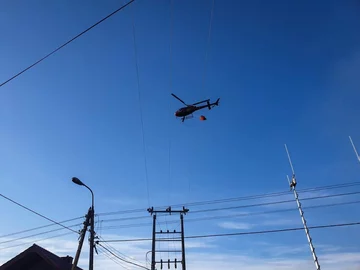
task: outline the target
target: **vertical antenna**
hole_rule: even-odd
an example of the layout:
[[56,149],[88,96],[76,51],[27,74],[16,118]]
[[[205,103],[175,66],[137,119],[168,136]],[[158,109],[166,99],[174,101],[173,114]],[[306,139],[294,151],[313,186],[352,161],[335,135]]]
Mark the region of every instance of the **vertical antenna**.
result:
[[351,136],[349,136],[349,138],[355,153],[359,162],[360,162],[360,156],[359,156],[355,146],[351,138]]
[[286,144],[285,143],[285,147],[287,154],[289,162],[293,175],[295,175],[294,169],[292,163],[288,149]]
[[289,183],[290,187],[290,190],[292,190],[294,194],[297,205],[300,215],[304,228],[307,238],[310,248],[313,258],[316,268],[316,270],[320,270],[320,266],[316,254],[315,249],[312,242],[312,238],[311,238],[309,229],[308,229],[306,220],[302,208],[298,194],[295,189],[297,182],[296,183],[295,173],[291,160],[289,152],[287,147],[285,143],[285,147],[287,154],[290,166],[292,170],[293,176],[291,182],[287,174],[287,179]]

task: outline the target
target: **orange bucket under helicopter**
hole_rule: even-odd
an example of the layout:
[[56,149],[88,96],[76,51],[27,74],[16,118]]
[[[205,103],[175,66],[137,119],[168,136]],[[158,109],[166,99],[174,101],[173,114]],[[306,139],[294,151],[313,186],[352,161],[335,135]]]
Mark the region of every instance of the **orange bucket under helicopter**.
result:
[[203,121],[207,120],[205,116],[201,115],[200,118],[201,121]]

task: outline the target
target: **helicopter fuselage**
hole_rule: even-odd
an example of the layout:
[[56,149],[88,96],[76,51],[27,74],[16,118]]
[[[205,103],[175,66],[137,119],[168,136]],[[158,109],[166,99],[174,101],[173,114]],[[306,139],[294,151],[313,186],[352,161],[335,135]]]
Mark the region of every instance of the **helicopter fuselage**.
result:
[[200,109],[199,107],[193,106],[186,106],[188,107],[183,107],[176,111],[175,114],[176,117],[184,117],[191,114],[196,111]]

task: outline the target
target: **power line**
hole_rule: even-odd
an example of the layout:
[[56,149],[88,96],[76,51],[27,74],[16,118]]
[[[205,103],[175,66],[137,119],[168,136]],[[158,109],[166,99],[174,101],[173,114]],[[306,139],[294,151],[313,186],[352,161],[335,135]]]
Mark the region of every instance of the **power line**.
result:
[[[289,203],[294,201],[293,199],[289,200],[278,201],[272,202],[263,203],[246,205],[234,206],[220,208],[206,209],[204,209],[190,212],[193,213],[210,212],[222,210],[229,210],[234,209],[251,207],[264,206],[272,205],[277,204]],[[346,196],[351,195],[360,194],[360,191],[356,191],[358,192],[353,192],[337,194],[328,195],[311,197],[303,198],[302,201],[318,199],[330,198],[342,196]]]
[[48,54],[37,61],[23,70],[7,80],[0,84],[0,87],[4,86],[6,84],[14,79],[41,62],[67,45],[87,32],[99,24],[112,16],[123,9],[130,4],[136,0],[132,0],[127,3],[108,15],[91,26],[74,37]]
[[[268,211],[257,212],[245,213],[226,215],[217,215],[208,217],[196,218],[191,218],[187,219],[187,222],[195,222],[209,220],[228,218],[245,217],[251,216],[271,214],[287,212],[295,211],[298,209],[296,208],[289,208],[285,209],[280,209]],[[305,207],[303,208],[308,210],[312,209],[316,209],[321,208],[338,206],[343,205],[356,204],[360,203],[360,200],[356,200],[358,201],[342,202],[340,203],[324,204]],[[127,224],[110,226],[106,226],[102,229],[111,229],[126,228],[130,228],[146,226],[150,226],[153,224],[151,223],[138,223],[134,224]],[[176,224],[179,222],[175,221],[169,221],[166,223],[171,224]],[[159,224],[164,224],[164,222],[159,222]]]
[[[201,221],[218,219],[229,218],[240,217],[260,215],[273,214],[277,213],[295,211],[297,208],[289,208],[287,209],[277,209],[277,210],[257,212],[228,215],[218,215],[207,217],[187,219],[187,222],[197,222]],[[344,202],[337,203],[309,206],[304,209],[313,209],[327,207],[331,207],[335,206],[344,205],[355,204],[360,203],[360,200],[356,201]],[[153,225],[150,223],[139,223],[135,224],[128,224],[113,226],[106,226],[102,229],[110,229],[131,228],[147,226]],[[9,242],[13,242],[24,239],[60,230],[64,230],[61,227],[60,229],[52,230],[32,235],[3,242],[0,242],[0,244],[8,243]],[[167,224],[173,224],[178,223],[177,221],[168,221]],[[80,224],[76,224],[69,227],[72,227]],[[109,222],[115,221],[117,220],[109,220]],[[164,222],[159,222],[159,224],[164,224]],[[124,254],[121,255],[125,256]],[[103,220],[106,221],[108,220]],[[99,236],[103,240],[103,239]]]
[[[201,238],[218,237],[231,236],[250,235],[259,234],[276,233],[281,232],[285,232],[303,230],[303,227],[298,227],[296,228],[290,228],[273,230],[245,232],[233,233],[222,234],[202,235],[198,235],[186,237],[186,238],[190,239]],[[325,225],[321,225],[309,227],[307,228],[311,229],[321,229],[325,228],[344,227],[351,226],[360,225],[360,222],[354,222],[352,223],[333,224]]]
[[[252,235],[259,234],[263,234],[274,233],[285,232],[303,230],[303,227],[298,227],[296,228],[290,228],[271,230],[254,231],[246,232],[231,233],[217,234],[196,235],[192,236],[189,236],[183,237],[187,239],[204,238],[218,237],[231,236]],[[333,224],[325,225],[321,225],[309,227],[309,229],[320,229],[327,228],[342,227],[360,225],[360,222],[354,222],[352,223]],[[106,240],[106,242],[131,242],[150,241],[153,239],[149,238],[139,238],[137,239],[128,239],[110,240]],[[181,239],[179,238],[175,238],[175,240]]]
[[[185,204],[188,206],[194,206],[212,204],[224,203],[236,201],[247,200],[258,199],[270,197],[276,197],[289,194],[289,191],[284,191],[282,192],[265,193],[263,194],[246,196],[221,199],[216,200],[202,201]],[[359,180],[358,182],[353,182],[341,184],[337,184],[312,188],[302,189],[298,190],[298,193],[306,193],[310,192],[327,190],[331,189],[356,186],[360,184]],[[182,206],[180,205],[175,205],[174,207],[178,206]]]
[[[226,218],[241,217],[258,215],[262,215],[280,213],[293,211],[297,211],[297,208],[288,208],[286,209],[279,209],[275,210],[258,212],[244,213],[228,215],[213,216],[200,218],[187,219],[187,222],[198,221],[206,220],[219,219]],[[356,204],[360,203],[360,199],[356,201],[344,202],[338,203],[326,204],[316,205],[305,207],[303,208],[308,210],[313,209],[337,206],[343,205]]]
[[[116,253],[120,255],[118,256],[123,256],[125,258],[136,261],[136,262],[140,263],[142,263],[130,257],[119,251],[115,248],[109,244],[105,243],[104,243],[106,247],[112,250]],[[104,240],[101,236],[98,236],[99,239]]]
[[211,11],[210,20],[208,32],[207,44],[205,56],[204,67],[203,73],[202,88],[204,89],[202,89],[204,92],[205,86],[206,72],[208,57],[209,49],[210,45],[210,41],[211,35],[212,25],[214,10],[215,0],[212,1],[212,6]]
[[[291,208],[287,209],[279,209],[271,211],[255,212],[249,213],[245,213],[229,215],[218,215],[207,217],[187,219],[187,222],[194,222],[217,219],[228,218],[259,215],[271,214],[284,212],[288,212],[298,210],[295,208]],[[135,224],[128,224],[113,226],[106,226],[102,229],[112,229],[127,228],[131,228],[147,226],[151,226],[153,223],[137,223]],[[331,207],[335,206],[344,205],[355,204],[360,203],[360,200],[356,201],[344,202],[337,203],[309,206],[304,209],[313,209],[327,207]],[[41,233],[15,239],[3,242],[0,243],[1,244],[12,242],[41,235],[60,230],[64,230],[62,228],[54,230],[46,231]],[[179,223],[176,221],[168,221],[168,224]],[[25,244],[19,244],[17,245],[4,248],[14,247],[23,245]],[[80,224],[70,225],[69,227],[76,226]],[[164,224],[164,222],[159,222],[159,224]],[[104,241],[104,239],[99,236],[100,239]],[[127,255],[121,254],[125,257]],[[109,221],[115,221],[114,219]],[[59,236],[54,236],[55,238]],[[48,239],[53,237],[43,239]],[[64,234],[68,235],[69,233]],[[15,233],[11,234],[14,235]],[[103,220],[106,221],[108,220]]]
[[[247,213],[245,214],[227,215],[207,217],[191,219],[187,219],[187,222],[202,220],[207,220],[221,218],[227,218],[241,216],[249,216],[256,215],[277,213],[291,211],[296,210],[296,208],[282,209],[268,211]],[[247,204],[238,206],[234,206],[230,207],[230,208],[248,208],[253,207],[273,205],[273,204],[292,203],[294,200],[286,200],[280,201],[256,204]],[[148,215],[144,216],[139,216],[129,217],[110,219],[105,219],[100,221],[106,223],[111,222],[126,221],[131,220],[148,219]],[[28,232],[33,231],[40,229],[57,225],[52,223],[47,225],[42,226],[21,231],[15,232],[0,236],[0,238],[3,238]],[[325,198],[358,194],[360,193],[360,192],[353,192],[351,193],[344,193],[304,198],[304,200],[322,199]],[[316,208],[349,204],[359,203],[360,201],[353,201],[351,202],[343,202],[339,203],[327,204],[312,206],[305,207],[305,209]],[[123,228],[145,226],[150,225],[147,223],[140,223],[138,224],[127,224],[116,226],[110,226],[104,227],[104,229],[117,228]],[[201,210],[189,212],[189,214],[200,212],[205,212],[214,210],[215,209],[203,209]],[[78,217],[76,218],[70,219],[57,223],[63,223],[83,218],[84,217]],[[217,208],[216,210],[229,210],[228,206],[223,208]],[[75,224],[67,227],[73,227],[79,225]],[[131,211],[122,211],[125,213],[131,213]],[[51,232],[56,230],[54,230],[43,232],[46,233]],[[168,223],[172,223],[170,220]]]
[[120,266],[125,269],[129,270],[129,268],[127,268],[127,267],[123,265],[123,263],[118,260],[117,260],[110,255],[109,255],[107,251],[101,247],[98,250],[100,254],[104,254],[107,258],[111,259],[112,261]]
[[[169,89],[171,94],[172,92],[172,84],[173,86],[172,79],[172,46],[173,26],[173,0],[170,0],[170,32],[169,53]],[[169,101],[169,111],[168,138],[168,176],[169,186],[167,194],[168,194],[168,203],[170,203],[170,191],[172,190],[171,169],[171,135],[170,122],[172,121],[171,114],[171,102]]]
[[0,195],[0,196],[13,203],[33,213],[58,225],[62,226],[62,227],[67,229],[75,233],[79,234],[79,233],[72,229],[64,225],[49,218],[29,208],[9,198],[1,194]]
[[135,32],[135,22],[133,11],[132,16],[132,27],[133,33],[134,51],[135,55],[136,73],[137,79],[138,97],[140,114],[141,128],[142,137],[143,149],[144,162],[145,170],[145,175],[147,191],[147,196],[149,207],[150,205],[149,183],[148,178],[147,160],[146,153],[145,141],[144,128],[143,115],[142,111],[141,100],[140,81],[139,74],[138,59],[137,46]]
[[[227,215],[214,216],[198,218],[193,218],[187,219],[187,222],[192,222],[217,219],[227,218],[242,217],[271,214],[286,212],[295,211],[298,209],[294,208],[289,208],[287,209],[280,209],[269,211],[246,213]],[[325,207],[331,207],[335,206],[344,205],[355,204],[360,203],[359,199],[358,201],[344,202],[341,203],[325,204],[306,207],[304,208],[308,210]],[[119,225],[123,228],[135,226],[146,225],[150,227],[151,223],[140,223],[138,224],[133,224]],[[106,226],[108,227],[104,227],[104,229],[108,229],[112,227],[116,228],[118,226]],[[167,222],[170,223],[179,223],[176,221],[170,221],[172,222]]]
[[144,212],[145,207],[143,208],[133,209],[127,210],[123,210],[108,212],[98,213],[94,215],[96,216],[103,216],[119,214],[129,214],[141,212]]
[[[236,206],[225,207],[221,208],[203,209],[189,212],[188,214],[217,211],[222,210],[229,210],[233,209],[246,208],[262,206],[266,206],[278,204],[291,203],[295,200],[291,199],[288,199],[290,200],[284,200],[280,201],[270,202],[255,204],[248,204]],[[360,190],[356,192],[344,193],[328,195],[320,196],[309,197],[302,199],[305,200],[311,200],[328,198],[351,195],[360,194]],[[121,221],[137,219],[146,219],[149,217],[147,216],[135,216],[137,217],[132,217],[113,219],[109,219],[101,220],[104,222],[110,222]]]
[[[3,238],[19,234],[36,230],[57,225],[52,223],[50,224],[41,226],[33,228],[20,231],[12,233],[7,234],[5,235],[1,235],[0,238]],[[60,223],[64,223],[77,220],[80,219],[84,218],[82,217],[76,217],[78,218],[74,218],[59,222]],[[70,225],[69,227],[71,227]]]
[[[259,199],[271,197],[277,197],[285,195],[289,195],[289,191],[284,191],[280,192],[266,193],[256,195],[244,196],[228,198],[213,200],[201,201],[183,204],[170,205],[173,207],[180,207],[184,205],[191,206],[197,206],[213,204],[227,203],[231,202],[247,200]],[[355,186],[360,185],[360,181],[356,182],[351,182],[347,183],[330,185],[326,186],[321,186],[312,188],[302,189],[298,190],[298,193],[306,193],[310,192],[327,190],[340,188],[351,187]],[[144,208],[137,208],[139,209],[125,210],[99,213],[96,215],[102,216],[122,214],[140,212],[144,212]],[[164,208],[169,206],[159,206],[155,208]]]
[[[34,228],[29,229],[0,236],[2,238],[19,234],[36,230],[56,225],[59,223],[63,223],[83,218],[84,217],[78,217],[76,218],[70,219],[60,222],[50,224]],[[303,190],[304,192],[316,190],[322,190],[332,188],[336,188],[348,186],[353,186],[358,184],[358,182],[350,183],[338,185],[334,185],[314,188]],[[130,217],[114,219],[106,219],[101,221],[108,222],[123,221],[127,220],[144,219],[148,218],[148,216],[136,216],[134,217]],[[127,210],[123,211],[111,212],[99,214],[104,216],[108,215],[123,214],[128,214],[136,212],[141,212],[145,210],[141,209],[136,209],[134,210]],[[256,195],[254,196],[241,197],[235,198],[231,198],[232,201],[239,200],[244,200],[258,198],[264,198],[260,195]],[[281,209],[283,210],[267,211],[262,213],[272,213],[286,211],[290,211],[290,209]],[[235,206],[240,208],[245,207],[251,207],[262,206],[258,204]],[[340,194],[328,195],[331,196],[341,196]],[[258,213],[247,213],[250,215],[255,215]],[[205,217],[208,219],[212,219],[217,217]],[[133,224],[135,228],[140,224]],[[212,202],[217,204],[218,199]],[[125,227],[129,227],[129,225],[123,225],[125,229]],[[228,216],[222,216],[225,217],[231,217],[232,215]],[[148,225],[143,223],[139,225]],[[230,199],[225,199],[221,201],[229,200]],[[269,194],[265,194],[267,198]],[[193,219],[188,219],[189,222]],[[313,207],[306,207],[307,209]],[[313,198],[319,198],[317,197],[310,197]],[[338,205],[337,203],[332,205]],[[314,206],[317,207],[322,207],[320,206]],[[343,196],[347,194],[342,194]],[[206,201],[207,203],[211,201]],[[225,208],[221,210],[226,210]],[[193,213],[197,211],[192,211]],[[200,218],[204,220],[205,218]],[[279,193],[274,193],[277,194]]]
[[0,250],[8,249],[20,246],[36,243],[41,241],[45,241],[46,240],[55,238],[64,236],[72,234],[71,232],[67,232],[67,233],[60,234],[58,235],[52,236],[45,238],[40,239],[35,241],[30,241],[18,244],[11,246],[0,248]]
[[[57,228],[59,229],[55,229],[47,231],[34,234],[13,239],[4,241],[2,242],[0,242],[0,246],[2,244],[13,242],[20,240],[26,239],[29,238],[36,236],[42,235],[53,232],[59,231],[65,229],[63,228]],[[72,227],[74,227],[82,225],[82,223],[78,223],[80,224],[77,224],[69,226],[69,228]]]
[[[289,203],[293,202],[293,200],[282,200],[284,201],[269,202],[265,203],[253,204],[248,204],[237,206],[226,207],[222,208],[210,209],[205,209],[194,211],[189,212],[188,214],[198,213],[205,212],[223,210],[227,210],[231,209],[244,208],[261,206],[265,206],[272,205],[276,204]],[[101,220],[104,222],[111,222],[122,221],[140,219],[148,219],[148,216],[136,216],[134,217],[119,218],[111,219],[107,219]],[[316,199],[320,197],[318,197],[311,197],[307,199]]]
[[107,248],[102,245],[98,242],[96,243],[102,247],[102,248],[106,250],[114,256],[120,260],[129,264],[131,264],[138,267],[148,270],[150,270],[150,269],[141,265],[128,261],[120,257]]
[[[64,230],[64,228],[59,228],[57,229],[56,229],[45,231],[38,233],[21,237],[0,242],[0,246],[2,244],[14,242],[21,240],[22,240],[34,237],[34,236],[38,236],[62,230]],[[84,224],[80,223],[77,223],[79,224],[75,224],[68,226],[69,228],[79,226]],[[8,235],[16,235],[16,233],[12,233]],[[25,231],[22,231],[17,234],[20,234],[24,232]],[[64,234],[67,235],[68,233]],[[73,232],[69,233],[72,234],[72,233]]]

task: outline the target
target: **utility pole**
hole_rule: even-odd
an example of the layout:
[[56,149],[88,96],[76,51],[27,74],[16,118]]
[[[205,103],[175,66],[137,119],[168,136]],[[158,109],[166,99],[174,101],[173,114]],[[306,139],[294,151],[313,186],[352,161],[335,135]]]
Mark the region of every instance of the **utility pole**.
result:
[[297,191],[296,190],[297,181],[296,180],[295,173],[291,160],[286,144],[285,143],[285,147],[289,161],[292,172],[293,173],[291,183],[288,175],[287,178],[290,186],[290,190],[292,190],[294,194],[297,205],[301,218],[304,228],[313,258],[315,264],[316,270],[320,270],[320,267],[313,243],[312,244],[312,239],[310,235],[310,232],[308,228],[304,214]]
[[[170,264],[174,264],[175,268],[177,268],[177,263],[182,263],[182,270],[186,270],[185,252],[184,229],[184,215],[190,210],[183,207],[183,210],[172,210],[170,205],[166,210],[156,210],[152,207],[147,209],[147,210],[153,217],[152,245],[152,251],[151,270],[155,270],[156,263],[160,263],[160,269],[163,269],[163,263],[167,263],[169,270],[170,268]],[[167,230],[166,232],[161,230],[156,232],[156,223],[157,213],[167,213],[171,215],[172,213],[176,213],[180,214],[181,230],[180,232],[175,231],[177,230],[171,231]],[[175,250],[156,250],[156,241],[181,241],[181,251]],[[173,260],[168,259],[167,261],[159,260],[161,261],[156,261],[156,253],[161,253],[164,252],[181,252],[182,256],[181,261],[176,258]],[[170,240],[163,237],[157,238],[157,234],[163,235],[164,234],[180,234],[181,237],[176,239],[175,238]]]
[[94,250],[95,246],[94,241],[94,233],[95,235],[94,228],[94,206],[93,203],[90,212],[90,248],[89,265],[89,270],[93,270],[94,254]]
[[83,224],[84,224],[84,226],[80,233],[80,236],[78,248],[76,254],[73,265],[72,266],[72,270],[75,270],[77,267],[78,262],[81,252],[81,251],[83,244],[87,229],[90,223],[91,213],[91,209],[90,207],[86,216],[86,219]]
[[92,190],[92,189],[85,184],[79,179],[77,177],[73,177],[72,180],[72,182],[80,186],[84,186],[85,187],[91,192],[92,200],[92,204],[90,209],[88,213],[88,216],[90,216],[90,240],[89,238],[90,246],[89,266],[89,270],[93,270],[94,252],[95,247],[94,240],[95,236],[94,227],[94,215],[95,217],[94,210],[94,194]]

